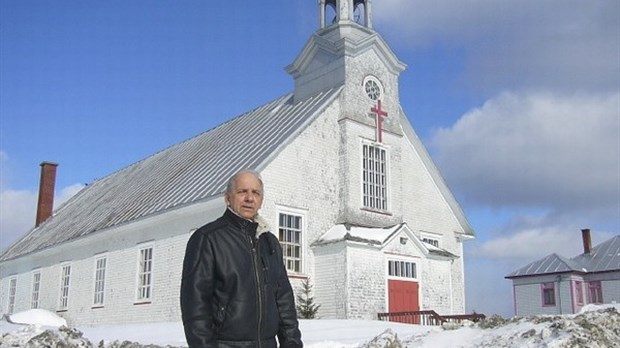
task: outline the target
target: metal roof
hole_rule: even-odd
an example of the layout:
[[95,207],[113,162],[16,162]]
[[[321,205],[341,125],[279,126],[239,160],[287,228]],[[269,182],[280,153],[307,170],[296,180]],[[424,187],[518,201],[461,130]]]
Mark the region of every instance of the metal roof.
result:
[[571,260],[580,266],[579,267],[588,272],[600,272],[605,271],[620,270],[620,235],[617,235],[593,248],[589,254],[582,253]]
[[88,185],[55,212],[53,216],[32,230],[2,253],[0,261],[7,260],[63,243],[85,235],[144,217],[222,194],[229,177],[241,168],[260,170],[297,134],[303,130],[338,94],[342,88],[332,88],[299,102],[293,103],[293,94],[288,94],[246,113],[192,138],[163,150],[149,157]]
[[546,274],[575,272],[586,273],[613,271],[620,271],[620,234],[594,247],[589,254],[583,253],[570,259],[567,259],[554,253],[540,260],[536,261],[509,274],[506,278],[513,278],[527,276],[534,276]]

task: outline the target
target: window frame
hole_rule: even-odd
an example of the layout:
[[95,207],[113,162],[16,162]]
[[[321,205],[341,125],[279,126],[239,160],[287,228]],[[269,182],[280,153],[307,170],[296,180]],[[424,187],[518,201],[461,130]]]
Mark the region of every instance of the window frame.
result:
[[[418,264],[415,260],[404,258],[400,258],[388,257],[386,265],[386,275],[388,279],[410,281],[419,281],[418,275],[419,273]],[[405,274],[402,276],[403,270]],[[406,274],[409,273],[410,275]]]
[[[153,295],[154,265],[154,249],[153,245],[144,245],[139,248],[137,258],[138,256],[137,265],[137,276],[136,297],[135,299],[136,303],[150,303]],[[144,256],[149,256],[142,253],[146,251],[150,251],[150,259],[146,261],[144,260]],[[144,262],[148,263],[150,270],[144,270]],[[144,282],[146,276],[148,284]]]
[[575,300],[578,305],[583,305],[584,303],[584,292],[583,281],[576,280],[575,283],[574,287],[575,291]]
[[[287,207],[280,207],[276,207],[276,220],[277,232],[276,237],[278,240],[282,249],[283,262],[288,274],[299,275],[304,274],[306,268],[305,264],[306,260],[306,247],[307,225],[307,211],[305,210]],[[292,257],[287,256],[287,242],[282,240],[280,237],[281,231],[284,227],[280,224],[281,216],[283,215],[301,218],[300,219],[300,226],[298,227],[298,231],[292,230],[292,233],[298,232],[299,236],[299,243],[290,243],[292,247],[299,246],[299,257],[291,256]],[[289,268],[288,262],[290,257],[292,262],[298,261],[299,267],[299,271],[293,268]]]
[[[108,258],[106,253],[102,255],[97,255],[94,259],[93,293],[92,304],[93,308],[105,307],[105,302],[106,276],[107,271],[108,267]],[[99,261],[104,260],[103,268],[99,268]],[[99,278],[100,273],[102,279]]]
[[40,270],[33,270],[32,275],[31,299],[30,308],[32,309],[36,309],[40,308],[41,279],[42,275]]
[[[62,311],[69,309],[69,300],[70,292],[71,276],[72,266],[68,263],[60,265],[60,281],[59,296],[58,309]],[[68,272],[64,271],[68,269]]]
[[597,304],[603,304],[604,302],[602,285],[601,281],[589,281],[588,283],[587,281],[588,287],[588,303]]
[[18,277],[14,276],[9,278],[8,298],[7,309],[7,314],[13,314],[15,310],[16,299],[17,289],[17,278]]
[[[372,75],[368,75],[363,78],[362,83],[363,84],[361,84],[363,92],[368,98],[374,102],[375,101],[379,99],[382,99],[384,95],[385,94],[383,85],[379,79],[376,76]],[[371,95],[369,90],[368,90],[366,85],[371,82],[375,84],[374,85],[378,88],[378,95]]]
[[[391,195],[390,188],[390,147],[383,144],[362,139],[361,143],[360,160],[360,200],[361,208],[364,210],[386,214],[390,214],[391,208],[390,199]],[[383,153],[384,157],[376,160],[377,157],[371,158],[370,153],[374,153],[378,150],[379,154]],[[378,176],[379,183],[383,178],[383,183],[376,184],[375,182],[365,179]],[[377,164],[383,167],[383,171],[376,171]],[[375,194],[375,190],[382,191],[380,195]]]
[[[542,306],[545,307],[552,307],[556,306],[557,301],[556,300],[555,282],[544,282],[540,284],[541,290],[541,294]],[[552,295],[550,296],[550,298],[548,294]],[[550,300],[549,302],[547,301]]]

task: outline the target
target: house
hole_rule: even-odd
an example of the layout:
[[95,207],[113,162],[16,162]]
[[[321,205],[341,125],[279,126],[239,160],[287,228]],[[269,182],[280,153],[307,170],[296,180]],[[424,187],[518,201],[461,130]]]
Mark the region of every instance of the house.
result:
[[570,259],[561,256],[554,253],[517,270],[505,277],[512,280],[514,295],[515,315],[522,316],[540,314],[577,314],[584,305],[589,304],[620,303],[620,234],[592,248],[590,230],[582,229],[582,235],[584,252]]
[[[293,287],[299,289],[305,279],[310,279],[321,318],[376,318],[378,312],[432,309],[441,314],[461,314],[465,309],[463,243],[474,238],[474,232],[406,116],[399,103],[399,74],[406,68],[372,26],[371,0],[319,0],[319,27],[286,71],[293,77],[295,90],[192,138],[172,146],[88,185],[0,255],[0,304],[3,314],[39,307],[52,310],[68,320],[68,324],[93,325],[180,320],[179,295],[182,261],[189,236],[200,226],[219,217],[225,210],[223,195],[227,179],[238,170],[248,168],[258,171],[264,180],[265,197],[261,213],[270,223],[283,248],[285,261]],[[42,181],[54,176],[45,173],[56,168],[54,164],[42,163]]]

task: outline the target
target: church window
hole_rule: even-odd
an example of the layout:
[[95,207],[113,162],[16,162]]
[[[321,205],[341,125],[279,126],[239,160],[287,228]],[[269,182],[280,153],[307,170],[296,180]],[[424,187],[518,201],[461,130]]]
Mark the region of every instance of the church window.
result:
[[9,282],[8,307],[7,305],[8,314],[12,314],[13,313],[15,309],[16,291],[17,282],[17,278],[11,278]]
[[373,210],[384,211],[388,211],[387,192],[387,152],[385,148],[375,145],[363,144],[363,171],[362,175],[363,197],[363,206]]
[[363,83],[364,91],[369,99],[375,101],[381,98],[383,92],[381,84],[379,80],[373,76],[369,75],[364,78]]
[[41,278],[41,272],[37,271],[33,273],[32,295],[31,298],[31,309],[35,309],[39,308],[39,301]]
[[417,274],[416,263],[408,261],[400,260],[388,260],[388,274],[390,277],[401,278],[413,279],[417,279]]
[[95,274],[94,293],[93,304],[96,306],[103,306],[104,302],[105,285],[106,269],[107,258],[105,256],[103,257],[96,258],[95,263]]
[[297,273],[302,273],[302,260],[303,262],[302,252],[303,242],[302,244],[303,224],[303,215],[289,212],[280,212],[278,215],[278,236],[283,252],[284,263],[288,272]]
[[140,301],[148,300],[151,298],[152,286],[152,281],[153,249],[152,247],[140,249],[139,261],[138,280],[138,285],[137,300]]
[[438,240],[433,238],[423,237],[422,241],[431,245],[436,246],[434,247],[439,247],[439,242]]
[[603,297],[601,283],[600,281],[593,281],[588,283],[589,304],[590,303],[599,304],[603,303]]
[[555,287],[553,282],[549,282],[545,283],[542,283],[541,288],[542,288],[543,306],[555,306],[556,302],[555,301]]
[[70,280],[71,272],[71,265],[63,265],[61,269],[60,290],[59,309],[64,310],[68,309],[69,293]]

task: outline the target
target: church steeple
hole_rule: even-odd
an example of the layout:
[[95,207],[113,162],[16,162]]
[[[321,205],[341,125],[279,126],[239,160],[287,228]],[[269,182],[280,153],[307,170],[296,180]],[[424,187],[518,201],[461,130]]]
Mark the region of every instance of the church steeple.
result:
[[355,22],[368,28],[372,28],[372,19],[371,0],[319,0],[319,9],[320,29],[323,29],[330,25],[338,23],[339,24],[349,21]]
[[371,75],[380,80],[386,91],[392,91],[397,93],[389,93],[394,99],[392,105],[398,105],[397,82],[399,74],[404,70],[406,65],[399,60],[386,43],[372,27],[372,15],[371,0],[318,0],[319,10],[319,27],[310,39],[293,63],[286,67],[286,71],[295,79],[295,100],[302,100],[319,92],[344,85],[346,89],[354,89],[363,84],[366,77]]

